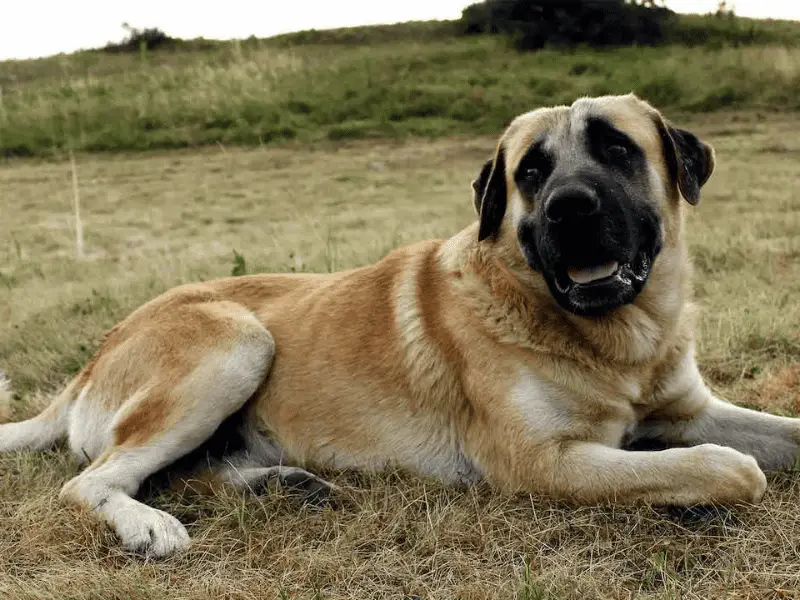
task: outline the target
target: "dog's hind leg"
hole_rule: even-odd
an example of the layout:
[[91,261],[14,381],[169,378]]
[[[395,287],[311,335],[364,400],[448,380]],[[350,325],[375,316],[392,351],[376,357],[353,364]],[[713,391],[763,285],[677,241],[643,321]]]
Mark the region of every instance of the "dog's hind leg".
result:
[[[21,450],[42,450],[51,446],[67,434],[69,407],[75,396],[76,381],[74,379],[53,401],[45,410],[35,417],[24,421],[0,424],[0,453]],[[10,402],[11,391],[10,384],[2,372],[0,372],[0,397],[5,402]]]
[[180,488],[202,493],[212,492],[218,487],[229,486],[235,489],[259,493],[268,487],[270,482],[276,481],[283,487],[299,494],[304,502],[311,504],[321,504],[328,500],[331,495],[339,491],[338,486],[302,468],[284,465],[260,466],[246,459],[239,459],[235,457],[225,463],[208,469],[194,478],[189,476],[180,482]]
[[[87,469],[64,485],[61,494],[63,500],[84,506],[108,522],[127,549],[157,557],[181,550],[189,545],[189,537],[183,525],[171,515],[145,505],[132,497],[145,479],[195,449],[210,437],[223,421],[243,407],[264,381],[274,356],[274,341],[265,327],[245,307],[229,302],[207,302],[178,307],[156,327],[135,327],[97,362],[90,379],[96,384],[88,393],[88,403],[100,411],[106,394],[125,389],[125,399],[111,416],[107,431],[108,443],[100,449]],[[81,447],[83,442],[71,439],[72,447]]]

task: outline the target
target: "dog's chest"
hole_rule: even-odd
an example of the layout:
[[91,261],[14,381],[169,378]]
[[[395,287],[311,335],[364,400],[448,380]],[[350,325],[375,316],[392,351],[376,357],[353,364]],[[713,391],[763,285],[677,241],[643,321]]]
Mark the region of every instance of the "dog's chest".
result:
[[620,394],[608,398],[598,385],[597,395],[583,395],[546,380],[529,371],[522,371],[508,393],[508,403],[517,414],[530,439],[544,442],[557,438],[583,439],[611,446],[618,446],[628,429],[635,427],[636,413],[633,404],[641,397],[642,384],[632,377],[620,384]]

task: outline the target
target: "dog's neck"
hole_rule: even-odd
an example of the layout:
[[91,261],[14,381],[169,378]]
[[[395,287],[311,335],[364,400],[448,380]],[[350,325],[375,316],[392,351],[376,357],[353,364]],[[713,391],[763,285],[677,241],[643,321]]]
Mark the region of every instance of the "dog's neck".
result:
[[670,247],[664,249],[656,259],[646,285],[634,302],[619,308],[608,315],[596,319],[579,317],[562,310],[565,317],[599,353],[620,362],[633,364],[656,361],[669,349],[676,345],[690,343],[688,339],[684,340],[689,322],[693,319],[694,310],[690,300],[690,274],[686,272],[685,249]]
[[447,270],[460,272],[459,284],[467,294],[477,315],[494,323],[493,330],[501,323],[504,333],[502,341],[570,356],[587,352],[610,363],[630,365],[658,362],[661,356],[677,345],[691,343],[690,339],[684,339],[693,311],[689,298],[690,274],[686,272],[685,247],[666,247],[654,263],[648,282],[634,303],[620,307],[608,315],[598,318],[581,317],[564,310],[553,299],[542,276],[529,267],[519,252],[513,252],[514,245],[477,241],[477,225],[471,225],[446,242],[440,252],[441,265]]

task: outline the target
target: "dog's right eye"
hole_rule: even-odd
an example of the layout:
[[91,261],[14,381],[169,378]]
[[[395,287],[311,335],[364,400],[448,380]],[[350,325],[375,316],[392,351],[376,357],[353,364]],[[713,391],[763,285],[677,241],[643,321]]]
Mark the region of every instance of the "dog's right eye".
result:
[[515,179],[522,192],[526,194],[531,194],[535,192],[537,188],[541,186],[547,178],[552,170],[552,161],[549,156],[536,147],[535,147],[528,152],[519,165],[515,173]]
[[527,196],[533,196],[541,187],[546,177],[543,167],[538,164],[529,164],[525,165],[521,165],[517,172],[515,177],[517,185],[522,193]]
[[541,176],[541,170],[536,167],[528,167],[523,170],[522,175],[522,179],[529,181],[537,181]]

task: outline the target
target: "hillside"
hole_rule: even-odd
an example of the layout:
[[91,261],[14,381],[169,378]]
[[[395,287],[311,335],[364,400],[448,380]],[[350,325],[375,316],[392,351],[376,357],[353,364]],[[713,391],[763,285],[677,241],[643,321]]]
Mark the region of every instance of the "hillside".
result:
[[301,142],[412,135],[429,136],[496,132],[514,115],[537,105],[568,102],[580,95],[634,91],[670,112],[704,112],[728,109],[794,111],[800,109],[800,23],[682,16],[684,43],[655,48],[547,50],[521,55],[499,36],[459,36],[453,22],[416,23],[296,33],[270,39],[227,42],[186,41],[167,51],[125,54],[90,51],[39,60],[0,62],[0,156],[46,156],[68,151],[140,150],[218,144],[260,144],[293,140]]

